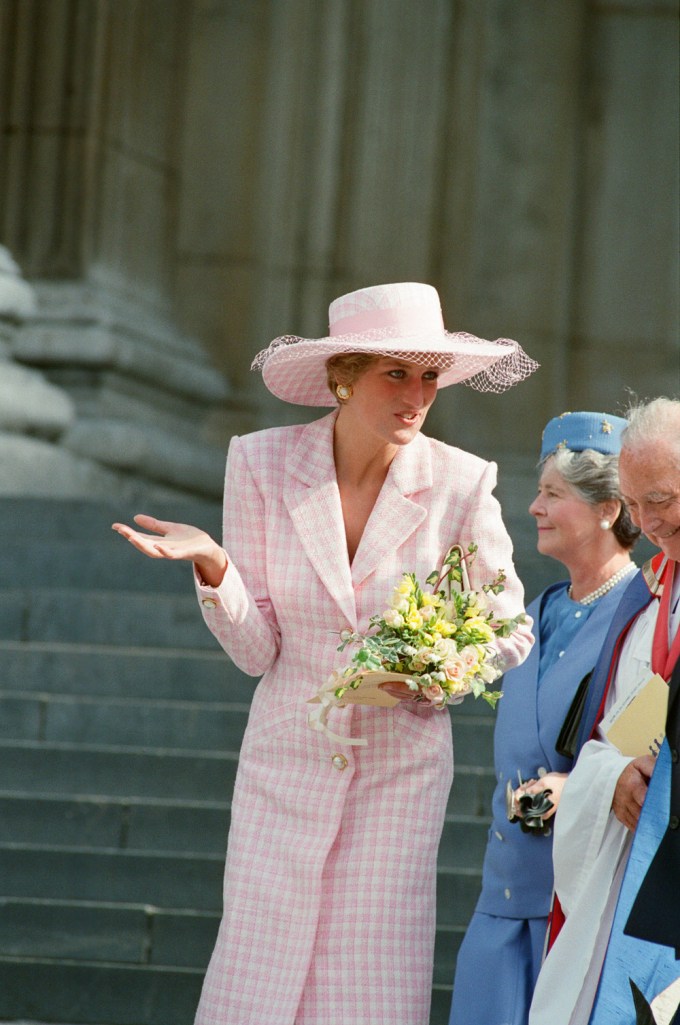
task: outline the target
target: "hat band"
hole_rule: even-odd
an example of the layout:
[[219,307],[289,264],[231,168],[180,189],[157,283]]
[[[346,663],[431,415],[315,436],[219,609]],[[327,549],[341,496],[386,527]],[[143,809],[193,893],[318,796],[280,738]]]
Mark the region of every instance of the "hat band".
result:
[[420,335],[429,333],[444,334],[444,325],[441,309],[426,308],[422,307],[403,307],[367,310],[338,320],[330,325],[330,337],[348,334],[362,334],[370,331],[387,327],[395,327],[404,335]]

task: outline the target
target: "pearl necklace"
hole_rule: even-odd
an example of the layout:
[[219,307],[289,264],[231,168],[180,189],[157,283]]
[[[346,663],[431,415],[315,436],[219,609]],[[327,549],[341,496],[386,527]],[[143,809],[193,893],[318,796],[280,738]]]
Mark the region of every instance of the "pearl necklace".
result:
[[572,592],[572,585],[570,584],[567,592],[570,599],[576,601],[582,605],[590,605],[610,591],[626,576],[637,569],[636,564],[630,561],[615,573],[602,585],[581,599],[573,599]]

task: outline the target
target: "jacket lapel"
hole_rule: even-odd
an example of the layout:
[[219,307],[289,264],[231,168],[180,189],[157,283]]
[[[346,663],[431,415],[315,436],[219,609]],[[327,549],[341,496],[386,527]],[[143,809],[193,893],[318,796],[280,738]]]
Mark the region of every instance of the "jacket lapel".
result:
[[367,523],[352,564],[351,576],[354,587],[362,583],[379,565],[386,556],[399,548],[411,535],[427,516],[427,509],[411,497],[432,487],[432,473],[430,449],[427,439],[419,434],[411,443],[399,449],[393,460],[378,498]]
[[367,524],[350,570],[342,511],[333,456],[333,432],[336,412],[306,426],[285,465],[284,501],[297,535],[312,566],[352,626],[356,629],[356,610],[354,589],[376,569],[384,557],[398,548],[417,528],[427,516],[427,509],[410,497],[432,486],[431,456],[427,439],[420,435],[397,452]]
[[347,545],[333,455],[333,431],[336,413],[306,425],[295,448],[287,459],[284,480],[284,501],[297,535],[312,566],[352,626],[356,628],[356,610],[347,550]]

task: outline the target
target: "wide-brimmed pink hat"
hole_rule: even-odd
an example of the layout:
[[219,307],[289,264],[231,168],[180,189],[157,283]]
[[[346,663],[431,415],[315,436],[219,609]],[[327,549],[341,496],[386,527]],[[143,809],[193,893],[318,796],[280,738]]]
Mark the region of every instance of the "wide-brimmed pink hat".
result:
[[251,369],[260,369],[267,388],[276,396],[288,402],[308,406],[332,406],[337,404],[327,385],[326,361],[331,357],[343,353],[365,353],[395,357],[426,366],[439,368],[438,388],[462,382],[480,391],[502,392],[531,374],[538,366],[514,340],[504,338],[489,342],[464,332],[449,332],[445,329],[439,297],[435,288],[426,284],[408,282],[379,285],[356,290],[335,300],[329,306],[329,336],[311,339],[288,335],[278,337],[255,357]]

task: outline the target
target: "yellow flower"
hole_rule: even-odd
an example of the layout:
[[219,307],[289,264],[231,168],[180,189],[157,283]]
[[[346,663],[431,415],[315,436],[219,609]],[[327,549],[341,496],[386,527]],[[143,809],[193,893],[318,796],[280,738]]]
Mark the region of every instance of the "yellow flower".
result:
[[405,575],[395,589],[399,594],[409,596],[414,593],[415,585],[412,579]]
[[423,618],[416,608],[405,617],[407,626],[413,630],[418,630],[422,628],[423,624]]
[[492,629],[483,617],[477,616],[466,619],[465,626],[467,630],[473,630],[479,634],[484,640],[491,641],[494,635]]

